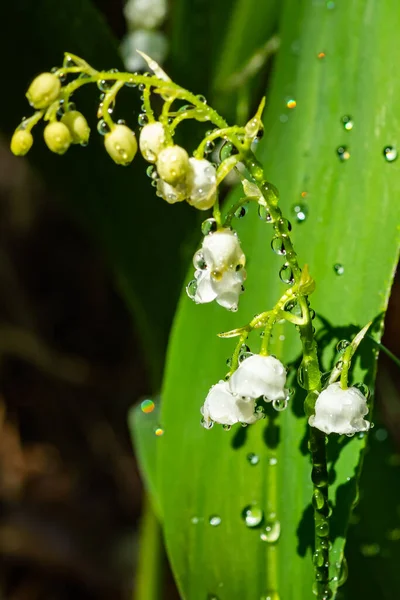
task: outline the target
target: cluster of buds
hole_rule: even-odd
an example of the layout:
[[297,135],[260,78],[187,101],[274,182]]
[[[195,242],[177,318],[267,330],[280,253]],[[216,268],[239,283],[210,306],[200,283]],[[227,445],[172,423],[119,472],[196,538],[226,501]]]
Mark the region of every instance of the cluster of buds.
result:
[[207,210],[214,205],[217,195],[217,179],[215,166],[207,160],[190,157],[184,148],[178,145],[168,144],[168,132],[163,124],[158,121],[145,125],[141,131],[139,141],[139,145],[142,155],[147,162],[155,163],[158,176],[157,193],[170,204],[186,200],[189,204],[200,210]]

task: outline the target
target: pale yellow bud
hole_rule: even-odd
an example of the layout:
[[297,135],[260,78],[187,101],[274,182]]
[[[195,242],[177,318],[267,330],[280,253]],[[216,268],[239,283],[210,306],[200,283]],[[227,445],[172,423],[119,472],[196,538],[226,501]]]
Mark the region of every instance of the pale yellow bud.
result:
[[11,140],[10,147],[13,154],[17,156],[25,156],[32,146],[33,142],[33,137],[30,131],[26,129],[17,129],[13,135]]
[[61,83],[58,77],[54,74],[45,72],[36,77],[32,82],[26,94],[28,100],[31,105],[32,106],[37,109],[42,109],[47,107],[56,100],[59,95],[61,88]]
[[55,121],[47,125],[44,130],[44,139],[46,144],[51,151],[60,155],[65,153],[69,147],[72,141],[70,132],[67,126],[60,122]]
[[174,186],[184,182],[189,170],[189,158],[185,149],[177,145],[169,146],[160,151],[157,161],[157,171],[162,180],[171,185]]
[[137,143],[135,133],[125,125],[117,124],[105,137],[105,146],[106,150],[112,159],[118,164],[125,166],[132,162],[137,151]]
[[78,111],[73,110],[65,113],[61,119],[61,122],[66,125],[69,130],[72,140],[72,144],[79,144],[86,145],[88,142],[90,133],[90,129],[86,120],[84,116]]
[[140,133],[139,142],[139,146],[144,159],[152,163],[156,162],[158,155],[163,148],[165,148],[166,140],[165,127],[159,122],[153,122],[155,123],[150,123],[144,126]]

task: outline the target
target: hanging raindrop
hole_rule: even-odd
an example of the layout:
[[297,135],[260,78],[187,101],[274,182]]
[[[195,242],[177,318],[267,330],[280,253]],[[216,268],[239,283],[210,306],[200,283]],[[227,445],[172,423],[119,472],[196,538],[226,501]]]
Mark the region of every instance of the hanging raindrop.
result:
[[397,151],[394,147],[390,146],[386,146],[383,151],[383,154],[387,162],[392,162],[396,160],[398,155]]

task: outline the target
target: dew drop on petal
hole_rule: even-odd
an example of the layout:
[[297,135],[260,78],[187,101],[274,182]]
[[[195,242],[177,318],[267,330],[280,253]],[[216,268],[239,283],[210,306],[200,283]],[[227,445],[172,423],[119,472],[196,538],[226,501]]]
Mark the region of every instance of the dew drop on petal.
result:
[[220,516],[218,515],[211,515],[209,518],[209,524],[214,527],[216,527],[220,525],[222,520]]
[[383,154],[387,162],[392,162],[396,160],[398,155],[397,151],[394,147],[390,146],[386,146],[383,151]]
[[262,523],[264,516],[263,510],[259,506],[255,504],[256,505],[249,505],[244,508],[242,512],[242,517],[247,527],[251,528],[258,527]]
[[186,292],[190,299],[194,300],[197,290],[197,281],[195,280],[193,280],[189,282],[186,287]]
[[278,400],[273,400],[272,403],[273,409],[279,412],[280,412],[284,411],[287,407],[288,405],[288,401],[285,399],[280,399]]
[[342,264],[338,263],[334,264],[333,268],[336,274],[336,275],[340,276],[344,274],[344,267]]
[[155,403],[150,399],[146,399],[141,402],[141,409],[143,413],[147,414],[152,413],[155,407]]

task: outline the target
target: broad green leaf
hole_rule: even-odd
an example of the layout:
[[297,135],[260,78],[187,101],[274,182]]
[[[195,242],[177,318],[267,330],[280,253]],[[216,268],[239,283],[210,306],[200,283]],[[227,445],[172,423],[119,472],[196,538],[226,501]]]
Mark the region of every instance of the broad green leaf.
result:
[[[26,158],[40,173],[54,193],[54,201],[62,200],[90,232],[103,248],[120,284],[142,338],[150,369],[154,382],[160,378],[168,331],[182,276],[181,263],[185,254],[186,232],[191,230],[196,215],[187,207],[171,207],[157,198],[145,173],[147,165],[138,155],[131,167],[123,168],[114,164],[104,150],[102,137],[96,131],[96,115],[100,91],[93,84],[75,95],[76,105],[87,117],[92,129],[90,144],[87,148],[73,147],[62,157],[52,155],[43,142],[40,124],[34,131],[34,146]],[[8,137],[24,115],[30,114],[31,110],[25,98],[25,92],[30,82],[38,72],[50,70],[53,66],[62,64],[64,51],[69,51],[81,56],[98,69],[122,68],[116,42],[102,16],[89,0],[71,0],[59,6],[50,0],[20,0],[4,4],[2,16],[4,23],[16,24],[4,27],[0,41],[4,88],[0,118],[0,128]],[[118,99],[114,117],[125,119],[131,127],[137,129],[140,100],[137,90],[123,90]],[[166,269],[164,264],[165,256],[174,268]]]
[[[398,238],[400,181],[398,163],[385,160],[383,148],[398,144],[400,83],[393,75],[400,53],[395,39],[400,26],[400,12],[395,0],[337,3],[286,0],[280,33],[282,45],[278,57],[265,120],[266,139],[260,151],[268,178],[280,188],[283,211],[293,220],[293,238],[302,263],[307,262],[318,287],[311,301],[320,318],[315,321],[318,330],[324,371],[334,366],[336,341],[353,336],[367,321],[376,319],[375,336],[380,337],[379,323],[385,309],[398,253]],[[170,343],[163,393],[162,425],[166,432],[159,442],[158,484],[168,551],[183,598],[203,600],[209,594],[223,600],[234,598],[253,600],[267,595],[284,600],[310,599],[313,576],[311,557],[313,536],[310,471],[301,390],[297,390],[289,409],[247,429],[235,428],[228,432],[216,427],[207,432],[199,426],[200,408],[210,386],[226,374],[225,360],[233,350],[233,341],[216,339],[217,333],[246,323],[257,312],[270,308],[285,289],[276,276],[283,261],[269,250],[271,234],[269,225],[259,222],[253,209],[237,227],[249,261],[248,280],[238,314],[230,314],[217,306],[194,306],[183,294]],[[359,460],[366,439],[331,439],[329,444],[332,514],[332,575],[337,585],[349,514],[354,499]],[[285,324],[275,331],[273,352],[288,363],[298,360],[300,348],[294,330]],[[373,383],[375,359],[372,343],[364,342],[353,369],[354,380]],[[264,512],[262,528],[248,528],[241,517],[244,507],[254,504]],[[292,206],[301,202],[308,215],[305,222],[297,223]],[[260,540],[260,533],[277,535],[279,520],[281,534],[275,543]],[[349,114],[355,126],[345,130],[342,118]],[[248,461],[249,452],[260,458],[254,466]],[[251,339],[252,351],[258,350],[259,339]],[[287,108],[287,99],[296,100],[296,108]],[[336,151],[346,145],[349,154]]]

